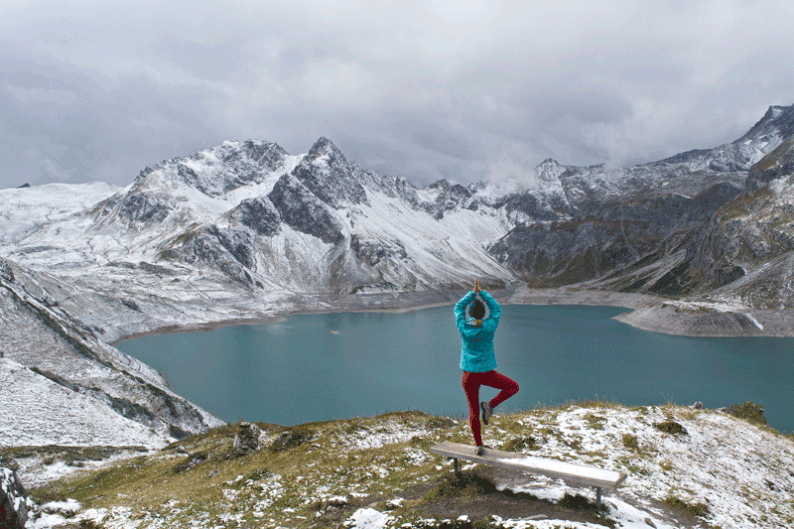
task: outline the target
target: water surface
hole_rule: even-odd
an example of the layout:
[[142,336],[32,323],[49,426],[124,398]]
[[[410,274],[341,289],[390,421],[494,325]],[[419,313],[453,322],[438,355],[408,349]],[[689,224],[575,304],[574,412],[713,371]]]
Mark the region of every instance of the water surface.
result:
[[[450,306],[400,313],[344,313],[297,315],[277,323],[225,327],[211,331],[143,337],[118,344],[118,348],[163,372],[173,390],[226,421],[248,420],[291,425],[307,422],[374,415],[389,411],[418,410],[433,414],[468,415],[466,400],[460,385],[460,340]],[[794,432],[792,385],[794,378],[793,338],[693,338],[644,332],[610,318],[626,310],[608,307],[504,305],[495,343],[498,370],[520,383],[520,392],[499,408],[503,410],[522,410],[537,405],[588,399],[616,401],[629,406],[672,403],[688,405],[700,400],[711,409],[749,400],[763,405],[770,424],[782,432]],[[484,387],[480,400],[490,399],[497,391]]]

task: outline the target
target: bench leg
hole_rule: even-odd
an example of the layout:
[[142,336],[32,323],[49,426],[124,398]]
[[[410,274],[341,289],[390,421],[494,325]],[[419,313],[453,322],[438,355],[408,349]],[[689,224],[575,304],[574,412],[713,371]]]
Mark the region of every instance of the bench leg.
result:
[[459,462],[457,458],[453,458],[453,462],[455,474],[460,474],[460,469]]
[[596,504],[597,508],[600,508],[602,500],[602,491],[601,487],[597,487],[597,499]]

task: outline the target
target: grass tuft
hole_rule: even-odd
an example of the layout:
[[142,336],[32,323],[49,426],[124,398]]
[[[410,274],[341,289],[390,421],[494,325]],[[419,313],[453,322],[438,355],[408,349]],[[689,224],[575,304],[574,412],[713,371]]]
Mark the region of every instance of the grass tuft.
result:
[[433,501],[450,496],[473,496],[483,494],[492,494],[497,492],[496,486],[488,479],[480,476],[473,472],[463,472],[447,477],[435,488],[426,494],[424,498],[427,501]]
[[637,437],[632,434],[627,433],[622,435],[622,441],[625,448],[636,451],[639,447],[639,442]]
[[747,421],[753,424],[765,426],[769,426],[769,424],[765,417],[763,407],[759,404],[757,404],[747,401],[742,404],[733,404],[728,409],[728,413],[733,416]]
[[512,438],[506,441],[502,446],[502,451],[513,452],[522,452],[526,450],[535,450],[539,449],[538,443],[533,436],[526,437]]
[[707,517],[710,511],[708,505],[700,502],[696,503],[689,503],[677,497],[671,493],[663,499],[664,503],[670,506],[685,512],[700,519]]

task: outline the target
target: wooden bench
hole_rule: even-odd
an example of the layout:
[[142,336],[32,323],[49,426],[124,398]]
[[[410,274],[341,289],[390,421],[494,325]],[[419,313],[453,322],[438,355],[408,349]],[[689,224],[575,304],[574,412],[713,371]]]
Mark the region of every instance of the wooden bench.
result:
[[596,506],[601,506],[602,488],[615,489],[627,476],[623,473],[600,469],[593,467],[568,463],[552,459],[542,458],[521,454],[511,453],[486,448],[483,455],[476,455],[474,446],[448,442],[444,442],[431,448],[429,452],[453,459],[455,471],[459,473],[459,466],[458,459],[465,459],[477,463],[535,474],[539,474],[564,481],[575,486],[591,486],[596,488],[597,492]]

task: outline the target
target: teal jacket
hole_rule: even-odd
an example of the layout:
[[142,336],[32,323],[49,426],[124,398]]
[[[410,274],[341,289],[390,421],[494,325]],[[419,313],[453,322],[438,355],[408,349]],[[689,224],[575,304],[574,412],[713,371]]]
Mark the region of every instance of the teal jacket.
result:
[[493,297],[485,291],[480,291],[479,295],[490,311],[490,316],[486,312],[487,319],[483,319],[481,327],[475,327],[473,318],[467,322],[467,306],[474,301],[476,296],[472,290],[456,303],[454,310],[457,327],[461,335],[462,343],[460,368],[469,372],[485,372],[496,369],[496,363],[493,342],[494,333],[498,325],[501,312],[501,307]]

